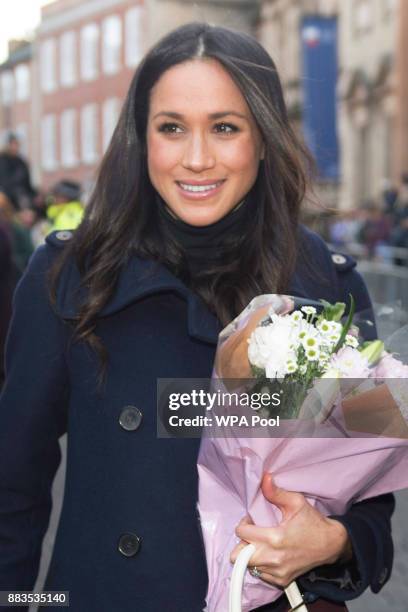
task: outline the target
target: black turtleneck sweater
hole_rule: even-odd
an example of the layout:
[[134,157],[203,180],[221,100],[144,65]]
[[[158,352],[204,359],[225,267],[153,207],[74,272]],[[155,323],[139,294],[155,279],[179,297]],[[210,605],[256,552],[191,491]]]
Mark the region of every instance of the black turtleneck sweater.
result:
[[249,201],[245,200],[239,204],[220,220],[210,225],[204,226],[193,226],[173,216],[163,201],[158,199],[158,206],[159,218],[165,233],[171,237],[182,249],[190,276],[195,276],[201,272],[232,260],[239,255],[239,248],[246,230],[249,208]]

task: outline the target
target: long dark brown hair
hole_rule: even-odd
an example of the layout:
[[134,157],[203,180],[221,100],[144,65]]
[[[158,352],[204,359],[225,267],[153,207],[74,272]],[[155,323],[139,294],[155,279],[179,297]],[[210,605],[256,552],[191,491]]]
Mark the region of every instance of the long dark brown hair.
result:
[[[297,243],[300,206],[307,188],[307,175],[311,165],[310,157],[290,126],[277,70],[271,58],[261,45],[249,35],[203,23],[190,23],[171,32],[148,52],[135,73],[109,147],[101,163],[96,184],[82,223],[52,269],[51,280],[51,295],[54,303],[60,274],[67,259],[74,257],[87,295],[79,309],[75,329],[75,339],[86,341],[100,356],[106,366],[106,353],[95,331],[98,314],[114,293],[119,275],[131,255],[138,255],[162,262],[189,284],[224,324],[240,312],[256,294],[270,292],[284,292],[294,271],[297,255]],[[259,128],[265,146],[265,158],[260,164],[257,180],[249,195],[254,202],[243,232],[231,240],[241,247],[226,262],[205,270],[193,280],[185,271],[183,249],[166,233],[166,227],[158,220],[156,196],[148,175],[146,156],[146,129],[151,89],[165,71],[173,66],[196,58],[211,58],[218,61],[229,74],[241,91]]]

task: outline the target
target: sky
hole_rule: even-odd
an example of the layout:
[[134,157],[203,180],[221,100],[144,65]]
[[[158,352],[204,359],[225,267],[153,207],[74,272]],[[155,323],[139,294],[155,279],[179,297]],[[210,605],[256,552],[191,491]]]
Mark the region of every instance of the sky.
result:
[[39,22],[40,18],[40,6],[50,3],[51,0],[1,0],[2,8],[0,8],[0,62],[5,60],[7,55],[7,43],[10,38],[19,38],[24,37],[35,29]]

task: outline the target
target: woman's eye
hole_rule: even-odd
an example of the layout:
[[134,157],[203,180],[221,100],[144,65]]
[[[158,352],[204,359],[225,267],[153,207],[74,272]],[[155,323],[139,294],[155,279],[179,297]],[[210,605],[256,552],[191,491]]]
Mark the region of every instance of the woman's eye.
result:
[[173,134],[180,133],[182,130],[179,125],[178,125],[174,123],[165,123],[160,126],[159,127],[159,132],[168,133]]
[[215,128],[218,133],[228,134],[238,132],[238,128],[234,125],[229,123],[222,122],[215,125]]

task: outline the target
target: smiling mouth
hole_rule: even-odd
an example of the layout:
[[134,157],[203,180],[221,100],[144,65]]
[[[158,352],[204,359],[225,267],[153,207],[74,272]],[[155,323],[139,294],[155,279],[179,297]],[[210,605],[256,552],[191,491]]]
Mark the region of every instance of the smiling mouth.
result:
[[191,193],[201,193],[201,194],[209,192],[221,186],[224,182],[224,180],[220,180],[210,184],[200,185],[195,185],[178,181],[177,182],[178,185],[183,191]]

